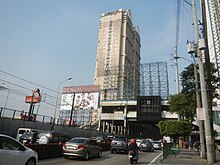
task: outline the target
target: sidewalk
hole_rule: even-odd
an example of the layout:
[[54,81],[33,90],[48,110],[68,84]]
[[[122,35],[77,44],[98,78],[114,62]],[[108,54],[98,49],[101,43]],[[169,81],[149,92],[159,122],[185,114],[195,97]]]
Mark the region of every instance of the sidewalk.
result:
[[[163,165],[183,165],[181,164],[188,165],[207,165],[207,160],[205,159],[200,158],[200,154],[197,150],[193,149],[193,150],[182,148],[180,148],[180,151],[178,155],[170,154],[164,159],[161,159],[160,164]],[[220,154],[218,153],[216,153],[216,162],[212,165],[220,165]]]

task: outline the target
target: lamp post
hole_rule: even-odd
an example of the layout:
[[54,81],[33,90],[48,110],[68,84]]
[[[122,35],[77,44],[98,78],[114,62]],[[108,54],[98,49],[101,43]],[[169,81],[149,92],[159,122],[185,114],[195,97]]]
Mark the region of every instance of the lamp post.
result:
[[68,81],[72,79],[70,76],[69,78],[62,81],[58,84],[57,96],[56,97],[56,102],[54,115],[52,129],[53,129],[55,122],[56,115],[58,103],[58,99],[60,91],[60,87],[63,82]]
[[[8,90],[6,98],[4,107],[3,111],[2,116],[4,116],[5,109],[7,105],[8,100],[10,91],[10,87],[6,87],[4,88]],[[5,83],[1,83],[4,85],[5,85]]]

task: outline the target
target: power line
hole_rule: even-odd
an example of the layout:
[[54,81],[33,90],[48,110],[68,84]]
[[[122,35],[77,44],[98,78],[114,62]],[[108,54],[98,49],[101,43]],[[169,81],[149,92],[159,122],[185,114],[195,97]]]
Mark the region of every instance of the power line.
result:
[[4,73],[5,74],[9,75],[18,79],[29,83],[40,87],[48,90],[53,92],[57,93],[57,91],[51,89],[43,86],[30,81],[24,79],[20,77],[13,75],[2,70],[0,70],[0,72]]

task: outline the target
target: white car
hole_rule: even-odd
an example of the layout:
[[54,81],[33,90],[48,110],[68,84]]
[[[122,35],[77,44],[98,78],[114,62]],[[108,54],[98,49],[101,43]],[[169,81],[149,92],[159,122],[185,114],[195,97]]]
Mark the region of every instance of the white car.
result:
[[19,142],[15,139],[7,135],[0,134],[0,165],[36,165],[38,162],[38,156],[37,152],[25,146]]
[[159,141],[154,141],[152,142],[154,149],[158,149],[161,150],[162,148],[161,142]]
[[139,147],[142,141],[141,139],[136,139],[137,146]]

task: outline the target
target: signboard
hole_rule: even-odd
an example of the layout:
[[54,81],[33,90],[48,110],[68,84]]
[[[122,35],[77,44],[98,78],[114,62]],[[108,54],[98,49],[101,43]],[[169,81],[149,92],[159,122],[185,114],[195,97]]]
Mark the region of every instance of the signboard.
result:
[[60,111],[59,117],[62,119],[69,120],[70,118],[72,108],[73,110],[73,119],[77,125],[81,125],[88,124],[92,119],[97,112],[98,107],[99,95],[99,87],[95,85],[90,85],[92,86],[84,86],[64,87],[63,90],[62,98],[61,102]]
[[26,96],[25,99],[25,103],[32,103],[30,102],[35,103],[39,103],[41,99],[41,97],[40,96],[36,98],[31,96]]
[[33,92],[32,96],[26,96],[25,99],[25,103],[39,103],[41,100],[40,90],[39,89],[35,89]]
[[138,107],[137,116],[137,120],[143,122],[159,122],[161,119],[161,97],[159,96],[138,96],[137,101],[137,109]]
[[205,116],[203,108],[196,108],[197,118],[199,120],[205,120]]

